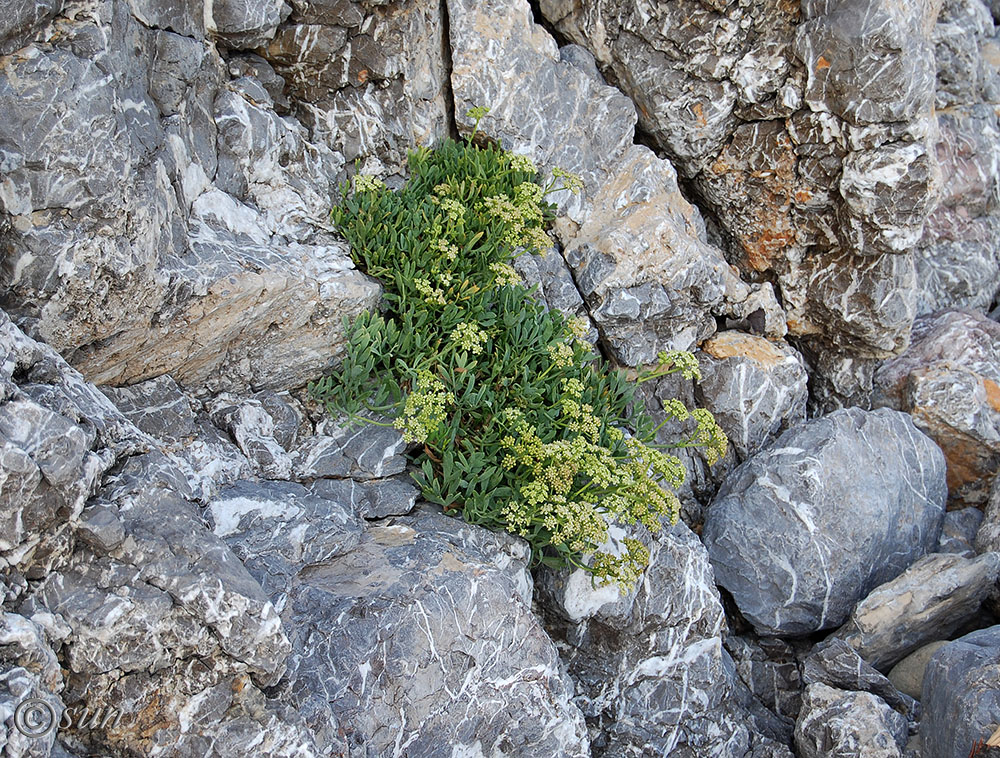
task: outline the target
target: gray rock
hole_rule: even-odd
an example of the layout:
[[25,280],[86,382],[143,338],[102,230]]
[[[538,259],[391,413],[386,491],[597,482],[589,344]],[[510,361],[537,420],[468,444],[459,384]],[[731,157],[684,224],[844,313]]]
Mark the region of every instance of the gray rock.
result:
[[712,211],[729,240],[729,256],[747,273],[770,272],[779,279],[791,334],[854,355],[884,357],[901,349],[915,313],[914,264],[909,252],[920,239],[925,219],[934,208],[941,175],[934,147],[935,41],[933,33],[938,4],[924,0],[900,4],[879,0],[847,0],[838,3],[709,5],[692,0],[651,7],[644,3],[542,0],[540,10],[562,35],[593,53],[602,72],[635,101],[642,131],[673,160],[701,202]]
[[0,22],[0,55],[6,55],[16,50],[28,41],[34,32],[38,29],[49,19],[62,10],[63,0],[15,0],[6,5],[3,18]]
[[922,684],[927,665],[931,657],[948,642],[943,640],[939,640],[925,645],[913,652],[893,666],[888,676],[893,685],[901,692],[913,698],[922,698]]
[[772,446],[751,458],[728,476],[708,512],[702,536],[708,549],[719,584],[731,592],[741,612],[762,634],[799,635],[835,627],[844,622],[854,604],[878,585],[898,575],[916,559],[936,547],[943,517],[946,492],[943,456],[936,446],[915,428],[907,415],[885,409],[875,412],[846,409],[786,431]]
[[945,758],[966,758],[975,742],[989,738],[1000,721],[1000,690],[998,686],[997,667],[1000,662],[1000,627],[995,626],[970,633],[942,647],[930,659],[925,670],[921,701],[925,710],[920,726],[923,755]]
[[400,432],[391,427],[373,425],[360,422],[352,423],[344,419],[325,419],[317,427],[317,435],[303,439],[295,450],[295,474],[301,481],[326,477],[342,478],[371,479],[392,476],[405,470],[406,461],[402,454],[406,447]]
[[808,379],[803,361],[794,348],[740,332],[727,331],[719,333],[701,345],[701,351],[698,355],[702,377],[698,384],[704,403],[726,433],[739,459],[744,460],[760,450],[787,428],[805,420]]
[[857,650],[862,657],[877,669],[884,671],[927,642],[947,637],[973,618],[991,590],[995,587],[1000,569],[1000,553],[989,552],[971,559],[952,554],[931,554],[919,559],[903,573],[872,591],[851,613],[849,619],[835,634]]
[[[956,307],[988,311],[1000,286],[1000,258],[997,254],[997,242],[1000,237],[1000,210],[997,188],[1000,177],[1000,151],[997,138],[1000,128],[992,107],[986,104],[972,104],[940,112],[937,117],[939,134],[936,150],[942,169],[943,182],[937,206],[928,218],[921,241],[915,252],[918,287],[918,314],[925,314]],[[967,2],[970,12],[961,14],[962,19],[973,19],[978,0]],[[975,82],[974,77],[963,76],[955,81],[963,86]]]
[[980,553],[991,551],[1000,551],[1000,478],[996,478],[994,482],[981,524],[975,536],[974,546],[976,551]]
[[[20,723],[43,731],[48,723],[57,724],[62,717],[65,706],[59,694],[64,684],[58,661],[43,631],[39,626],[23,616],[0,611],[0,748],[4,755],[13,758],[45,758],[55,754],[56,729],[39,736],[25,735],[16,725],[15,719],[24,719]],[[42,701],[33,707],[28,701],[32,700]]]
[[970,507],[959,510],[946,512],[936,553],[952,553],[962,555],[966,557],[973,557],[977,552],[975,548],[976,537],[984,518],[984,512],[978,508]]
[[805,683],[802,678],[797,651],[789,642],[773,637],[750,638],[731,635],[725,639],[725,648],[732,655],[738,676],[762,704],[777,716],[787,721],[786,741],[790,741],[795,720],[801,707],[801,696]]
[[911,414],[915,424],[941,447],[948,461],[948,483],[951,506],[980,505],[986,501],[990,487],[1000,465],[1000,325],[972,311],[953,310],[922,317],[915,325],[911,344],[905,353],[879,367],[875,374],[876,404],[898,408]]
[[901,758],[907,739],[907,723],[905,718],[893,710],[881,699],[867,692],[848,692],[817,683],[807,687],[803,701],[803,708],[796,723],[795,745],[801,758],[847,758],[852,756],[870,758]]
[[359,481],[352,479],[316,479],[308,486],[311,491],[322,497],[349,503],[357,514],[366,519],[379,519],[391,516],[406,516],[415,506],[419,490],[410,482],[409,477],[395,477],[370,481]]
[[[282,615],[294,646],[287,674],[277,691],[283,701],[292,704],[311,726],[324,750],[388,754],[402,744],[410,756],[434,756],[446,745],[456,754],[589,756],[589,745],[582,716],[571,700],[572,687],[561,672],[556,649],[530,611],[530,579],[526,571],[527,546],[508,536],[489,532],[423,508],[410,517],[368,528],[354,550],[313,565],[298,564],[284,587],[288,597]],[[242,545],[264,544],[253,531],[235,530],[225,537],[239,551]],[[271,549],[283,550],[280,538],[253,559],[257,568],[274,559]],[[271,526],[259,521],[254,526],[270,534]]]
[[214,398],[209,405],[209,413],[213,421],[221,428],[228,432],[245,456],[257,466],[264,477],[270,479],[289,479],[293,466],[292,458],[275,438],[275,421],[259,400],[235,398],[227,392]]
[[314,494],[301,485],[290,482],[256,482],[242,481],[224,488],[207,507],[207,514],[214,534],[230,543],[245,566],[258,578],[279,611],[284,608],[286,598],[278,592],[286,590],[285,584],[305,567],[321,564],[354,548],[362,537],[362,526],[353,502],[349,499]]
[[225,86],[226,68],[204,33],[223,34],[231,45],[265,33],[279,19],[283,3],[216,3],[207,15],[200,4],[104,1],[91,13],[61,20],[59,33],[47,43],[28,45],[0,74],[0,119],[5,126],[0,204],[5,212],[7,253],[0,274],[7,308],[35,335],[69,357],[87,377],[101,384],[130,384],[169,372],[191,390],[283,388],[303,385],[337,358],[343,318],[375,305],[378,287],[353,269],[345,248],[329,239],[329,197],[344,160],[325,145],[309,141],[306,129],[295,120],[278,118],[269,103],[250,102],[246,88]]
[[752,722],[741,694],[746,688],[739,679],[734,664],[721,645],[726,621],[706,552],[694,534],[682,522],[658,534],[650,544],[650,566],[633,591],[627,594],[615,585],[593,586],[590,574],[583,571],[541,572],[539,599],[551,612],[547,617],[549,631],[560,644],[561,656],[577,685],[577,701],[599,739],[594,741],[596,750],[605,755],[637,756],[650,752],[682,756],[743,756],[750,750]]
[[803,682],[808,685],[819,683],[844,690],[858,692],[870,692],[915,723],[921,715],[920,704],[909,694],[899,691],[893,682],[863,659],[856,650],[841,638],[831,637],[818,645],[802,662],[801,673]]
[[581,175],[584,185],[581,196],[555,195],[562,218],[555,229],[576,282],[605,343],[616,359],[629,365],[654,362],[659,349],[689,348],[715,331],[713,310],[740,319],[763,306],[772,337],[784,336],[784,321],[774,296],[753,299],[754,289],[740,281],[717,249],[705,243],[703,222],[679,191],[675,170],[650,150],[633,144],[635,108],[625,97],[570,60],[562,60],[554,41],[532,22],[528,3],[521,0],[493,0],[487,4],[453,0],[447,4],[453,52],[452,81],[460,130],[468,133],[472,126],[462,115],[471,107],[485,105],[493,108],[480,125],[480,131],[516,152],[528,155],[547,173],[556,166]]

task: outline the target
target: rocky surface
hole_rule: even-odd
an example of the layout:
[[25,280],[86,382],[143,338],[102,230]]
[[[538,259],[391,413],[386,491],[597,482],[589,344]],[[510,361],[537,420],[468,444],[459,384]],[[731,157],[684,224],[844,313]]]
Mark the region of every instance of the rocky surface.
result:
[[848,692],[820,684],[811,684],[805,691],[802,710],[796,723],[795,743],[799,756],[806,758],[827,758],[852,756],[878,758],[900,758],[907,741],[907,720],[876,696],[869,693]]
[[[492,107],[479,129],[514,151],[528,155],[547,173],[555,166],[581,175],[585,185],[580,197],[556,197],[566,218],[556,226],[564,257],[607,347],[618,360],[629,365],[654,362],[659,349],[686,349],[715,332],[714,312],[742,319],[758,312],[767,336],[780,337],[785,333],[784,321],[769,285],[747,285],[732,271],[719,250],[707,243],[703,221],[680,193],[674,168],[647,148],[633,144],[636,107],[618,91],[606,85],[578,48],[564,59],[552,38],[532,22],[528,3],[521,0],[492,0],[488,3],[448,2],[453,65],[452,83],[458,115],[477,105]],[[471,128],[463,119],[459,128]]]
[[[998,595],[1000,420],[1000,244],[1000,6],[976,0],[855,0],[745,3],[564,0],[229,0],[212,3],[160,0],[7,2],[0,26],[0,754],[14,756],[155,755],[534,756],[964,756],[997,725],[997,627]],[[696,450],[676,451],[690,473],[679,493],[685,522],[654,536],[636,529],[653,562],[632,592],[592,585],[587,574],[533,569],[522,541],[466,525],[420,502],[397,431],[326,417],[301,388],[338,358],[344,319],[379,303],[379,285],[356,271],[328,216],[338,183],[360,171],[399,186],[410,147],[469,132],[468,108],[489,106],[478,135],[533,159],[546,180],[558,166],[582,175],[582,194],[558,193],[551,251],[517,259],[517,271],[547,305],[590,320],[590,342],[618,365],[642,366],[670,347],[696,350],[703,374],[698,382],[671,377],[641,385],[639,399],[659,423],[671,398],[711,408],[732,442],[726,459],[710,469]],[[17,730],[14,711],[31,696],[61,715],[100,714],[34,740]]]
[[[731,659],[721,645],[726,625],[707,554],[695,535],[681,523],[652,542],[651,565],[638,589],[625,595],[617,586],[594,587],[584,571],[545,574],[539,589],[539,600],[554,611],[548,618],[548,627],[577,686],[577,702],[596,735],[594,750],[599,755],[639,756],[649,751],[680,756],[712,755],[727,756],[744,755],[755,736],[746,723],[750,719],[740,707]],[[694,691],[704,692],[708,697],[688,697]]]
[[997,666],[1000,661],[1000,628],[994,626],[970,633],[944,646],[933,655],[927,665],[923,681],[922,700],[925,711],[920,727],[923,754],[951,758],[966,758],[973,743],[989,738],[1000,721],[1000,692],[997,688]]
[[931,554],[920,559],[897,577],[878,587],[855,607],[847,621],[836,634],[857,650],[864,659],[879,670],[886,671],[904,657],[924,644],[934,640],[946,638],[973,618],[991,590],[995,587],[1000,569],[1000,553],[989,552],[971,559],[949,554]]
[[915,560],[936,546],[943,518],[945,497],[944,462],[940,451],[901,413],[885,410],[871,412],[850,408],[791,429],[728,476],[707,514],[703,535],[719,583],[732,594],[741,612],[764,634],[805,634],[838,626],[845,621],[853,605],[879,584],[898,575]]
[[916,425],[933,439],[944,450],[948,463],[949,498],[952,505],[982,505],[986,500],[990,486],[1000,466],[1000,330],[996,322],[972,311],[947,311],[921,318],[914,327],[912,344],[901,356],[885,363],[875,372],[876,404],[890,406],[910,413]]

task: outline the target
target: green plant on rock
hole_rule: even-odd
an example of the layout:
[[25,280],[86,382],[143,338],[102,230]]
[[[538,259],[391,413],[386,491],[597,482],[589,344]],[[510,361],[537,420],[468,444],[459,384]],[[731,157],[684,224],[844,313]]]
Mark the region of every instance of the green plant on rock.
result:
[[[609,524],[640,524],[655,532],[663,520],[674,523],[680,506],[674,490],[684,481],[685,467],[669,448],[700,447],[711,463],[725,452],[727,439],[705,409],[688,410],[679,400],[667,404],[668,420],[688,421],[690,431],[666,447],[652,444],[658,427],[634,407],[634,385],[619,370],[606,370],[585,340],[589,322],[545,309],[522,284],[511,263],[518,254],[547,251],[551,244],[545,229],[555,216],[546,197],[554,191],[579,190],[579,178],[558,170],[547,187],[537,183],[538,171],[529,158],[467,141],[444,140],[436,149],[418,148],[409,157],[409,180],[396,192],[371,177],[355,176],[353,190],[345,184],[332,215],[360,268],[381,281],[385,289],[385,310],[361,315],[349,326],[347,349],[339,370],[315,382],[310,390],[330,409],[375,424],[388,417],[408,442],[417,444],[415,477],[425,498],[472,523],[510,532],[528,540],[535,560],[555,567],[584,567],[598,579],[630,586],[648,563],[648,552],[639,540],[629,538],[610,549]],[[674,373],[694,378],[698,366],[689,352],[661,353],[659,366],[639,375],[638,382]],[[470,113],[477,127],[486,110]]]

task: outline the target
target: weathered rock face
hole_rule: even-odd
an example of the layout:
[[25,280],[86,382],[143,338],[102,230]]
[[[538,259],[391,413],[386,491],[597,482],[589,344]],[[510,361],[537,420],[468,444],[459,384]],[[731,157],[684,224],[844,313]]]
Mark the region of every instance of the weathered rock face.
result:
[[812,684],[806,689],[802,711],[796,724],[795,745],[801,758],[846,758],[850,756],[880,758],[901,758],[907,739],[907,720],[878,697],[869,693],[849,692],[818,684]]
[[875,403],[910,412],[916,425],[942,447],[947,459],[950,502],[953,506],[980,505],[985,502],[991,485],[1000,466],[1000,330],[996,322],[970,311],[949,311],[920,318],[915,326],[912,345],[903,355],[880,366],[875,374]]
[[876,668],[885,671],[911,652],[930,641],[947,638],[975,615],[991,590],[995,587],[1000,569],[1000,553],[989,552],[970,560],[957,555],[933,554],[925,556],[900,575],[877,588],[858,604],[845,624],[835,634],[857,650],[862,657]]
[[703,535],[719,584],[731,592],[741,612],[762,633],[784,635],[805,634],[841,625],[854,605],[877,585],[898,575],[914,561],[937,546],[946,498],[944,459],[939,449],[915,428],[906,415],[884,409],[873,413],[850,408],[807,423],[784,433],[773,445],[748,460],[728,476],[707,514]]
[[[966,557],[973,557],[976,553],[976,537],[984,519],[984,512],[978,508],[970,507],[959,510],[946,512],[941,535],[936,552],[960,554]],[[978,552],[986,552],[985,548]]]
[[[686,349],[715,332],[714,312],[743,320],[758,311],[767,337],[781,337],[785,332],[784,319],[769,287],[741,282],[717,249],[706,243],[704,226],[698,214],[681,196],[673,168],[647,148],[632,144],[636,115],[633,103],[605,83],[577,47],[562,55],[549,35],[532,23],[528,3],[521,0],[493,0],[486,4],[452,0],[448,4],[453,64],[451,79],[458,115],[475,106],[492,106],[479,131],[530,157],[547,173],[555,166],[581,175],[585,186],[579,198],[555,196],[566,218],[556,226],[564,254],[604,342],[616,359],[629,365],[653,362],[658,351],[672,347]],[[470,129],[464,120],[459,128]]]
[[694,534],[681,523],[656,538],[652,544],[650,566],[636,590],[626,596],[615,586],[594,587],[585,571],[543,574],[539,589],[541,602],[554,613],[549,617],[549,630],[560,643],[562,657],[577,685],[577,701],[593,731],[595,756],[637,756],[649,754],[742,756],[759,736],[737,698],[737,681],[730,657],[722,648],[725,620],[706,553]]
[[269,94],[246,65],[227,69],[204,33],[234,45],[255,44],[272,33],[284,14],[282,3],[216,3],[207,17],[200,7],[105,0],[57,21],[44,42],[32,43],[6,58],[0,80],[0,119],[4,124],[4,166],[0,203],[7,218],[3,235],[4,262],[0,275],[4,304],[29,330],[67,356],[89,377],[101,383],[131,383],[168,372],[191,388],[282,388],[304,384],[337,354],[342,317],[374,305],[378,287],[354,270],[343,246],[330,238],[327,216],[331,195],[346,158],[312,137],[300,123],[277,116]]
[[942,647],[929,661],[923,678],[923,697],[924,715],[920,725],[923,754],[948,758],[967,758],[970,746],[978,740],[986,740],[1000,721],[1000,690],[998,686],[997,667],[1000,662],[1000,627],[995,626],[968,634]]
[[791,347],[739,332],[720,332],[704,343],[698,356],[702,378],[698,383],[701,397],[729,438],[740,461],[757,452],[787,428],[805,420],[808,378],[801,356]]
[[412,756],[438,756],[443,744],[461,754],[589,756],[587,734],[579,711],[571,702],[572,686],[562,678],[555,648],[530,612],[531,583],[525,568],[528,555],[525,544],[423,508],[412,516],[378,524],[360,534],[349,504],[334,504],[292,489],[297,485],[273,485],[269,490],[246,484],[226,491],[210,506],[215,532],[228,541],[269,590],[290,633],[294,651],[279,689],[282,699],[294,705],[322,740],[322,750],[349,755],[388,755],[401,746]]
[[885,357],[901,349],[916,311],[914,262],[908,251],[921,237],[923,223],[934,206],[939,178],[932,110],[935,88],[934,27],[938,3],[921,0],[902,4],[869,0],[795,3],[769,2],[737,7],[686,2],[657,6],[635,2],[610,4],[579,0],[542,0],[541,10],[559,31],[594,53],[602,70],[636,102],[641,126],[692,182],[698,196],[715,214],[731,244],[730,252],[746,272],[768,272],[778,277],[790,333],[850,356]]

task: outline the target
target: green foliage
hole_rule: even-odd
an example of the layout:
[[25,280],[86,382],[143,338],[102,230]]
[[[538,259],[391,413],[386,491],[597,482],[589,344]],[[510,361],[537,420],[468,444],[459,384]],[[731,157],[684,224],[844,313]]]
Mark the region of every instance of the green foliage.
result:
[[[683,482],[684,468],[677,457],[651,445],[656,431],[647,416],[632,412],[634,387],[620,371],[605,371],[584,340],[588,323],[545,309],[521,283],[510,263],[518,253],[544,251],[551,245],[544,228],[554,217],[547,193],[579,187],[579,180],[563,171],[545,189],[535,182],[537,171],[528,158],[509,154],[498,147],[446,140],[435,150],[420,148],[410,154],[408,184],[395,193],[370,177],[356,176],[353,193],[346,185],[332,216],[360,268],[384,283],[385,311],[360,315],[349,327],[347,352],[338,371],[312,384],[312,392],[331,410],[374,422],[372,414],[389,416],[408,442],[419,443],[416,478],[424,497],[472,523],[516,533],[530,542],[535,560],[551,565],[584,567],[602,579],[630,585],[646,565],[649,555],[638,540],[626,540],[620,556],[605,551],[609,523],[642,524],[655,531],[663,520],[676,521],[679,505],[673,490]],[[703,446],[710,460],[723,454],[727,441],[707,412],[675,402],[670,418],[695,418],[696,429],[671,447]],[[640,381],[672,373],[694,376],[698,367],[689,353],[662,354],[660,365]],[[477,126],[486,111],[470,114]]]

